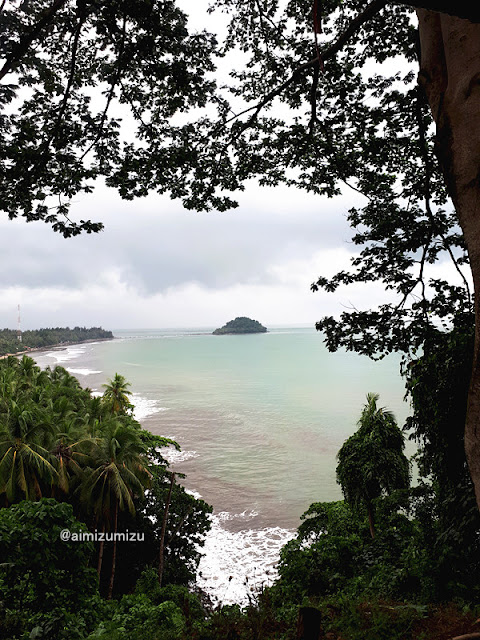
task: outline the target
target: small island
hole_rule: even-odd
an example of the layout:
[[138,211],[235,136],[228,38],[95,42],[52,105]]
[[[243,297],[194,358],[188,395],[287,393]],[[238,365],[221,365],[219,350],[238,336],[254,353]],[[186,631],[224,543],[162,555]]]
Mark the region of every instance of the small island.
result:
[[268,329],[257,321],[246,317],[238,317],[226,323],[223,327],[216,329],[213,333],[213,335],[238,334],[265,333]]

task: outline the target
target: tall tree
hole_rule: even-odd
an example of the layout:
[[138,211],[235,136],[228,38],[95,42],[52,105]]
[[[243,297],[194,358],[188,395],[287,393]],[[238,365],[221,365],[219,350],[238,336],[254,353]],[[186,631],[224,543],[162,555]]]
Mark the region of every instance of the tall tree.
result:
[[[148,469],[148,461],[145,456],[145,447],[138,433],[130,426],[112,419],[105,427],[103,433],[91,455],[92,461],[86,479],[81,488],[81,493],[84,501],[93,511],[104,532],[106,528],[113,533],[112,560],[108,591],[108,597],[112,598],[116,561],[116,537],[119,511],[127,510],[133,515],[135,511],[133,497],[143,495],[144,490],[149,484],[151,475]],[[98,573],[101,573],[103,551],[104,545],[101,541],[99,551]]]
[[38,444],[39,423],[37,410],[31,403],[23,406],[12,399],[8,409],[0,418],[0,497],[3,493],[7,504],[23,499],[35,500],[40,499],[46,487],[48,496],[58,475],[53,463],[54,459],[47,449]]
[[124,414],[133,407],[128,397],[132,392],[127,389],[130,387],[130,383],[120,374],[116,373],[113,379],[109,379],[107,383],[102,385],[105,390],[103,395],[103,399],[110,407],[112,414]]
[[337,479],[341,487],[346,501],[354,507],[364,506],[367,510],[371,536],[375,538],[375,530],[373,500],[384,494],[388,495],[397,489],[407,488],[410,482],[409,463],[403,452],[404,439],[392,413],[377,406],[378,394],[369,393],[358,424],[358,429],[343,445],[338,453]]

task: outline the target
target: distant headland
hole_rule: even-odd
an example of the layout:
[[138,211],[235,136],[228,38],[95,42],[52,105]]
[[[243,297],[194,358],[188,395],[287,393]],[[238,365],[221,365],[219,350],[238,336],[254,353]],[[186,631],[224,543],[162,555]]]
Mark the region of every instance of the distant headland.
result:
[[226,323],[223,327],[216,329],[213,333],[213,335],[238,334],[265,333],[268,329],[262,325],[257,321],[246,317],[238,317]]
[[21,340],[20,341],[18,331],[7,329],[0,330],[0,356],[4,356],[8,354],[24,353],[28,351],[67,345],[90,341],[109,340],[114,338],[112,332],[105,330],[100,327],[84,328],[86,327],[76,327],[72,329],[68,328],[58,328],[44,328],[36,330],[29,330],[21,332]]

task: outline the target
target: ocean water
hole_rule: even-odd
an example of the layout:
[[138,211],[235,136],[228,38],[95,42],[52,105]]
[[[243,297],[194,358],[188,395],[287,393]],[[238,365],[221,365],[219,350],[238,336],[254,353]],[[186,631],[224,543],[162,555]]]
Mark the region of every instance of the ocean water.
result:
[[207,539],[198,577],[199,583],[213,598],[226,603],[247,601],[250,593],[274,579],[279,549],[293,536],[301,515],[312,502],[342,499],[335,478],[336,454],[346,438],[354,432],[367,392],[380,393],[380,403],[394,412],[400,425],[410,410],[404,399],[404,385],[399,373],[399,357],[392,356],[378,362],[347,352],[328,353],[320,336],[313,328],[279,328],[262,335],[212,336],[209,329],[116,331],[114,341],[84,344],[37,354],[35,358],[40,366],[59,364],[67,368],[83,385],[100,394],[107,379],[120,372],[130,381],[136,418],[152,432],[173,438],[181,445],[181,452],[165,452],[174,469],[186,474],[185,487],[214,506],[212,529]]

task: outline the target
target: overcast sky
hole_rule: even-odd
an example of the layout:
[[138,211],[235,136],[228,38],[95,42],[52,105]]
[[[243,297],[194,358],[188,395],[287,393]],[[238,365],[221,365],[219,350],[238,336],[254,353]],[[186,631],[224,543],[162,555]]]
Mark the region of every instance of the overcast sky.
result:
[[179,203],[157,195],[132,202],[124,202],[112,191],[100,185],[94,194],[77,196],[72,211],[73,217],[103,221],[106,229],[99,234],[66,239],[52,231],[47,224],[0,219],[0,326],[16,328],[17,304],[21,304],[22,328],[75,325],[100,326],[109,329],[219,326],[239,315],[247,315],[267,325],[312,325],[327,313],[337,315],[347,306],[366,308],[386,299],[380,285],[350,287],[334,294],[312,293],[309,285],[320,275],[331,275],[348,263],[353,248],[350,243],[351,231],[344,220],[350,206],[363,204],[362,197],[353,192],[331,200],[284,187],[266,189],[251,183],[240,197],[240,208],[226,213],[198,213],[185,211]]
[[320,273],[332,273],[347,263],[352,246],[347,242],[351,234],[344,216],[355,200],[346,196],[331,201],[286,188],[266,189],[252,184],[241,197],[240,208],[226,213],[198,213],[185,211],[179,202],[158,195],[132,202],[124,202],[111,190],[99,187],[94,194],[78,197],[72,213],[105,222],[105,230],[99,234],[66,239],[53,232],[47,224],[1,220],[0,225],[0,325],[15,328],[17,305],[21,305],[22,327],[91,325],[115,328],[218,326],[238,315],[251,316],[266,324],[314,324],[323,314],[339,311],[339,302],[360,304],[365,294],[351,290],[343,297],[310,292],[310,285]]

